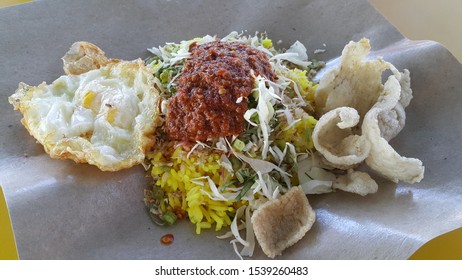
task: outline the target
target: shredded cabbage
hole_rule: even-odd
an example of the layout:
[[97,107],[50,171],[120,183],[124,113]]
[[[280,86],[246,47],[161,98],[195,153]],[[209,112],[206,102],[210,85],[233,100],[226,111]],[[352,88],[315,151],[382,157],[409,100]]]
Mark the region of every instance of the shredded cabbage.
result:
[[284,53],[273,56],[270,60],[286,60],[301,67],[305,69],[312,63],[308,61],[308,58],[307,51],[304,45],[298,41],[297,41]]

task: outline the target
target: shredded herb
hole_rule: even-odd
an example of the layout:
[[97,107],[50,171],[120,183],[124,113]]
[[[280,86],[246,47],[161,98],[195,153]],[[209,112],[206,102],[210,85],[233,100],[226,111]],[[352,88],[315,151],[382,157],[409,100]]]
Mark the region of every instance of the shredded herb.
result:
[[314,180],[307,172],[304,173],[309,179]]
[[311,62],[312,63],[308,66],[310,69],[318,71],[319,70],[325,66],[325,62],[316,60],[317,59],[312,59]]
[[226,188],[237,183],[239,181],[235,180],[231,180],[227,182],[222,185],[221,184],[220,191],[222,192],[226,191]]
[[231,156],[229,159],[232,165],[232,169],[235,170],[239,170],[242,165],[241,161],[237,158],[235,156]]
[[242,186],[242,188],[238,195],[236,196],[236,200],[238,201],[248,192],[251,187],[255,182],[255,179],[256,175],[253,175],[253,176],[247,179]]
[[162,215],[162,221],[164,221],[166,225],[172,225],[176,222],[177,218],[176,214],[172,212],[168,211]]
[[248,178],[252,176],[249,168],[243,168],[236,171],[235,172],[235,176],[240,183],[244,183]]

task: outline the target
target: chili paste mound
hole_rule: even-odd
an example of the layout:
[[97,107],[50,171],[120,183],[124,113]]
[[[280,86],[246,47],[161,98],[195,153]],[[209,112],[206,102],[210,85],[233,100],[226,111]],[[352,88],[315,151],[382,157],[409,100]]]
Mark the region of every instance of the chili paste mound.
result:
[[265,53],[240,42],[230,42],[214,41],[203,45],[193,44],[190,47],[191,56],[186,63],[182,73],[178,80],[177,94],[169,100],[165,126],[165,130],[171,140],[205,141],[211,139],[233,135],[237,135],[244,130],[244,114],[248,109],[248,98],[254,86],[256,76],[263,76],[270,80],[274,80],[275,75]]

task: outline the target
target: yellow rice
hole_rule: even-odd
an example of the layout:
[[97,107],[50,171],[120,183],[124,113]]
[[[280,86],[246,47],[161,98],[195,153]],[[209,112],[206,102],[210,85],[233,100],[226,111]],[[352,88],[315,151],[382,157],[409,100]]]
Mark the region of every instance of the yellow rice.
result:
[[200,234],[202,229],[206,229],[214,227],[218,231],[230,225],[237,209],[245,203],[244,201],[224,201],[212,200],[206,193],[212,194],[210,187],[207,180],[200,180],[204,185],[199,185],[196,180],[190,180],[206,176],[211,178],[217,187],[225,183],[230,180],[232,176],[219,165],[220,153],[197,149],[188,156],[188,152],[184,150],[180,147],[175,149],[171,155],[166,155],[162,152],[158,152],[153,155],[151,159],[152,165],[151,174],[156,180],[155,185],[161,188],[166,193],[166,198],[160,206],[162,212],[170,211],[175,212],[179,209],[187,213],[189,219],[196,227],[196,233]]

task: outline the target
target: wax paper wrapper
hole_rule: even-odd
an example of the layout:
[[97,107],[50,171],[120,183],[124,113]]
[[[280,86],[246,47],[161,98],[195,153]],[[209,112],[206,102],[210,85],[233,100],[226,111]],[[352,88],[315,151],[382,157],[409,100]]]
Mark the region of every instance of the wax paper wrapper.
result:
[[[266,31],[274,41],[282,40],[281,47],[287,47],[297,40],[306,45],[310,58],[327,61],[330,68],[348,41],[366,37],[370,39],[373,51],[370,56],[382,56],[401,70],[410,69],[414,97],[407,111],[406,128],[390,142],[400,154],[421,159],[425,166],[425,178],[418,184],[396,184],[379,179],[379,192],[365,197],[342,192],[308,196],[317,216],[317,222],[302,240],[284,252],[280,259],[406,259],[420,246],[435,236],[462,226],[462,177],[459,170],[462,165],[462,154],[459,142],[462,136],[462,67],[446,49],[437,43],[428,41],[411,41],[405,38],[365,1],[306,0],[302,1],[158,1],[148,0],[127,1],[117,0],[79,1],[62,0],[58,1],[39,1],[0,10],[0,113],[0,154],[0,182],[4,189],[11,216],[20,259],[237,259],[229,240],[218,240],[213,229],[196,236],[193,224],[185,221],[168,228],[155,226],[148,216],[143,203],[143,189],[149,186],[149,179],[141,166],[118,172],[102,172],[92,166],[49,158],[21,124],[21,115],[6,101],[21,81],[35,86],[43,81],[50,83],[63,74],[61,58],[74,41],[90,41],[105,50],[108,57],[129,59],[148,56],[147,48],[210,34],[222,37],[234,30],[251,33]],[[175,239],[172,245],[164,246],[158,241],[165,233],[172,233]],[[258,246],[252,258],[266,258]],[[316,48],[326,51],[315,54]]]

